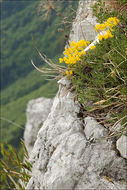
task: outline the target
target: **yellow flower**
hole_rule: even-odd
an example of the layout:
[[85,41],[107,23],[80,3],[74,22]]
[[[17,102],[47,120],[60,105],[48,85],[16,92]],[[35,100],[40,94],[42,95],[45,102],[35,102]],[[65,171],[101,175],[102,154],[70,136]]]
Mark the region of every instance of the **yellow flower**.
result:
[[71,49],[72,48],[74,47],[76,43],[73,41],[72,41],[70,45]]
[[99,34],[98,39],[99,37],[100,42],[103,38],[103,35]]
[[107,33],[108,37],[112,38],[113,36],[110,31],[111,30],[107,30]]
[[[104,30],[103,31],[109,28],[111,32],[112,30],[113,32],[113,27],[117,25],[120,21],[120,20],[115,17],[112,17],[108,18],[106,22],[102,24],[97,24],[95,28],[96,32],[99,32],[100,30]],[[105,36],[105,39],[108,39],[106,37],[108,36]],[[112,37],[114,36],[109,35]]]
[[97,33],[100,29],[100,24],[97,24],[95,28],[95,29]]
[[106,28],[105,24],[101,24],[100,27],[100,29],[104,31]]
[[87,53],[83,50],[82,54],[85,55]]
[[72,75],[73,74],[72,70],[68,71],[67,69],[66,74],[67,75]]
[[76,60],[79,61],[82,59],[78,57],[80,56],[76,56]]
[[59,58],[59,63],[62,63],[63,61],[63,59],[61,58]]
[[107,23],[111,26],[112,26],[112,27],[117,25],[120,21],[120,20],[115,17],[111,17],[107,19]]
[[109,24],[108,22],[105,22],[105,26],[106,28],[110,25]]
[[103,36],[104,39],[108,39],[108,37],[109,37],[107,33],[106,32]]
[[80,51],[78,54],[79,58],[83,55],[82,54]]
[[109,25],[110,31],[113,31],[113,28],[110,26]]
[[79,50],[80,50],[84,49],[81,47],[76,48]]
[[70,75],[74,74],[73,73],[71,69],[70,71]]
[[93,45],[91,46],[90,47],[91,50],[95,48],[97,46]]
[[69,55],[69,51],[67,47],[64,52],[65,53],[63,54],[68,56]]
[[69,71],[66,71],[66,75],[69,75]]
[[69,59],[65,57],[63,59],[66,64],[69,64]]
[[77,53],[79,53],[77,49],[76,49],[74,53],[75,56],[79,54]]
[[74,49],[74,48],[68,48],[68,49],[71,55],[72,53],[73,55]]
[[72,64],[76,64],[76,59],[74,58],[73,57]]

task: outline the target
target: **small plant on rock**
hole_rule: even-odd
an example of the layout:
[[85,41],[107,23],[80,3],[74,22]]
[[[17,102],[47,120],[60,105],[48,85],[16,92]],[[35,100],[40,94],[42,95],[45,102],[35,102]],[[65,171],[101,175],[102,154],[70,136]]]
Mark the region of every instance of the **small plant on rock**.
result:
[[[101,123],[105,124],[107,126],[112,126],[112,132],[110,136],[116,135],[120,135],[126,132],[127,128],[127,87],[127,48],[126,44],[127,40],[127,34],[125,29],[127,28],[127,16],[124,10],[120,15],[116,10],[114,11],[104,12],[104,4],[101,4],[100,0],[98,5],[96,4],[94,8],[94,12],[96,12],[98,6],[102,6],[96,14],[96,16],[99,15],[98,20],[101,24],[96,25],[95,29],[98,34],[98,39],[93,42],[88,42],[87,40],[83,39],[78,42],[71,42],[70,46],[66,48],[64,53],[64,57],[60,58],[59,61],[61,64],[63,61],[66,66],[67,64],[67,69],[64,74],[67,75],[67,78],[71,79],[77,93],[79,103],[84,107],[84,113],[87,113],[97,115]],[[86,106],[88,101],[93,103],[89,106]],[[118,124],[122,125],[117,129]],[[110,117],[106,119],[108,114]]]
[[20,143],[22,144],[24,159],[24,161],[22,161],[22,159],[17,152],[11,145],[7,144],[6,143],[6,147],[3,143],[0,143],[1,152],[0,167],[0,174],[1,178],[0,183],[0,189],[2,190],[6,190],[8,186],[8,189],[14,189],[14,188],[18,190],[24,190],[25,188],[25,186],[31,177],[30,175],[31,169],[32,168],[31,164],[27,161],[29,157],[28,154],[27,150],[23,141]]
[[[127,83],[127,31],[126,32],[127,24],[127,13],[126,8],[127,4],[123,0],[119,0],[116,4],[112,3],[110,4],[116,7],[116,9],[110,8],[110,6],[105,5],[104,1],[98,0],[93,7],[94,14],[97,18],[98,23],[95,28],[97,33],[97,38],[93,41],[87,41],[85,38],[77,42],[72,41],[70,44],[68,43],[64,52],[63,56],[59,58],[59,64],[56,64],[46,58],[39,52],[41,58],[53,69],[46,68],[46,70],[43,69],[38,71],[46,73],[55,74],[55,78],[58,79],[65,76],[72,81],[73,88],[75,89],[77,95],[78,101],[84,110],[84,114],[94,115],[97,119],[101,123],[108,127],[112,128],[110,136],[117,135],[125,134],[127,129],[127,87],[126,89]],[[38,69],[33,62],[32,63],[36,69]],[[121,127],[117,127],[119,123]],[[88,104],[89,101],[92,104]],[[118,5],[122,5],[119,7]]]

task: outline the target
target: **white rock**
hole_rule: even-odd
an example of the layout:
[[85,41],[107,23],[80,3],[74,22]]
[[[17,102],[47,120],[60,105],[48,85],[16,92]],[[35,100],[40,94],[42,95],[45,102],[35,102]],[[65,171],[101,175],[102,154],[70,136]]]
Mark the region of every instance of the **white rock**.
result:
[[40,98],[29,101],[29,102],[27,106],[26,114],[27,118],[27,122],[25,127],[24,138],[26,147],[29,153],[32,150],[34,143],[37,138],[37,134],[40,128],[42,127],[43,123],[46,119],[50,111],[52,106],[53,100],[46,98]]
[[96,19],[96,18],[93,14],[91,6],[97,1],[95,0],[80,0],[79,3],[79,9],[78,7],[76,18],[74,22],[73,21],[72,29],[70,35],[70,41],[72,41],[72,40],[76,42],[78,42],[80,40],[86,38],[84,39],[91,41],[89,40],[94,40],[97,34],[95,31],[95,25],[97,24]]
[[[83,122],[76,116],[80,111],[79,105],[74,102],[74,95],[68,89],[70,84],[68,80],[66,86],[66,80],[65,78],[59,81],[59,90],[54,100],[53,105],[51,111],[39,132],[38,136],[33,149],[30,155],[30,161],[33,167],[32,170],[32,176],[26,188],[27,190],[32,189],[89,189],[116,189],[116,187],[121,190],[126,188],[126,166],[125,159],[118,157],[113,149],[113,144],[111,140],[101,139],[101,137],[105,137],[107,133],[103,126],[100,126],[93,118],[89,117],[85,118],[86,125],[87,127],[83,131]],[[112,178],[113,182],[112,183],[105,179],[105,176]],[[94,140],[91,141],[90,137],[94,137]],[[91,126],[91,130],[86,129]],[[93,129],[94,133],[91,133]]]
[[108,133],[107,129],[105,129],[102,125],[98,124],[98,123],[94,118],[90,117],[86,117],[84,120],[85,124],[85,133],[87,138],[89,139],[91,138],[98,139],[106,137]]
[[127,159],[127,136],[123,135],[117,140],[116,144],[117,146],[117,148],[119,151],[122,157]]

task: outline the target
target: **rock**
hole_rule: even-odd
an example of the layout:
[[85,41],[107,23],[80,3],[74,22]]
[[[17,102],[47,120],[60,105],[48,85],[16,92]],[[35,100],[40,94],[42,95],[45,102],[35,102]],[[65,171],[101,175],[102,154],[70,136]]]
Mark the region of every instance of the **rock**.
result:
[[77,12],[76,18],[74,22],[73,21],[72,29],[70,35],[70,41],[75,40],[73,41],[77,42],[82,39],[85,39],[89,41],[92,40],[94,40],[97,34],[94,28],[95,28],[96,23],[97,25],[96,18],[93,14],[91,7],[96,1],[97,0],[80,0],[79,2],[79,6]]
[[[80,134],[79,131],[84,131],[82,130],[81,121],[77,117],[77,113],[79,113],[80,107],[74,103],[74,95],[69,90],[70,85],[71,83],[64,78],[59,81],[59,90],[54,100],[53,105],[47,119],[44,123],[38,134],[37,140],[31,153],[30,160],[33,166],[33,170],[32,173],[33,177],[28,184],[27,189],[36,189],[39,185],[39,189],[61,188],[68,187],[66,186],[73,182],[69,182],[72,180],[69,176],[70,176],[68,168],[65,168],[64,172],[64,163],[62,168],[61,168],[63,161],[66,166],[66,158],[64,162],[64,158],[69,157],[65,154],[68,146],[67,145],[69,138],[73,139],[74,144],[72,145],[71,150],[67,150],[72,152],[77,145],[77,151],[76,155],[80,155],[81,150],[79,145],[84,144],[84,138],[83,134]],[[79,144],[75,144],[74,140],[78,135],[78,140]],[[65,179],[61,180],[63,172],[65,173]],[[68,174],[68,181],[66,178]],[[52,169],[52,163],[54,164]],[[34,183],[34,186],[30,185]],[[55,166],[58,164],[58,167]],[[54,171],[55,168],[55,173]]]
[[33,149],[30,155],[30,161],[33,167],[32,170],[32,176],[26,188],[27,189],[71,189],[110,189],[114,189],[118,188],[122,190],[126,188],[126,161],[122,158],[117,155],[112,141],[105,138],[107,131],[104,127],[98,124],[96,120],[90,117],[85,118],[85,123],[77,116],[80,111],[80,106],[74,102],[74,93],[70,92],[69,88],[71,88],[71,82],[64,78],[59,81],[59,90],[55,98],[52,106],[51,111],[39,132],[38,136]]
[[116,144],[117,148],[119,151],[122,157],[127,159],[127,136],[123,135],[117,140]]
[[32,150],[34,143],[37,137],[37,134],[40,128],[42,127],[43,123],[46,119],[51,109],[51,108],[53,101],[53,100],[45,98],[40,98],[33,100],[29,101],[29,102],[27,106],[26,114],[27,118],[27,122],[25,127],[24,138],[26,147],[29,153]]
[[106,137],[108,133],[107,129],[105,129],[102,125],[98,124],[98,123],[94,118],[90,117],[86,117],[84,120],[85,124],[85,131],[84,129],[87,138],[89,139],[91,138],[98,139]]

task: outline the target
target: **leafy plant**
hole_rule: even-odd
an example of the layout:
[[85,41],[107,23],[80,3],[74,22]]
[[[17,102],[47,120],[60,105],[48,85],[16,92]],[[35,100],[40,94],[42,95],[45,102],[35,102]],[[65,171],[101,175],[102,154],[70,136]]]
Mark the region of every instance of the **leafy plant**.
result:
[[[81,104],[84,110],[84,113],[88,113],[96,116],[98,115],[97,119],[107,127],[112,126],[112,132],[110,136],[116,135],[120,135],[126,133],[127,125],[127,117],[126,113],[127,109],[127,92],[126,88],[127,82],[127,49],[126,42],[127,34],[126,30],[127,26],[127,13],[125,9],[120,10],[119,8],[115,10],[110,7],[107,8],[105,4],[102,0],[98,0],[95,4],[93,8],[94,13],[98,20],[102,24],[97,24],[95,28],[96,32],[98,32],[98,39],[93,42],[88,42],[87,40],[83,39],[78,42],[72,41],[70,45],[65,49],[63,57],[59,58],[59,63],[63,65],[58,66],[51,62],[39,53],[42,59],[50,65],[55,71],[50,70],[50,73],[55,72],[60,73],[59,77],[67,76],[67,78],[71,79],[73,87],[76,91],[79,103]],[[117,128],[117,124],[121,124],[121,127]],[[38,69],[33,62],[33,64],[38,71]],[[44,70],[40,70],[40,72],[45,72]],[[48,73],[48,69],[46,72]]]
[[29,180],[31,176],[30,175],[31,170],[32,166],[28,161],[27,161],[29,157],[28,154],[27,150],[23,141],[21,141],[22,147],[23,148],[24,162],[22,160],[17,152],[12,146],[8,144],[4,145],[3,143],[0,143],[1,151],[0,169],[1,180],[0,182],[1,190],[6,190],[8,186],[9,190],[10,189],[16,188],[18,190],[22,190],[26,189],[24,188],[27,183]]
[[[127,26],[127,13],[125,9],[120,12],[118,8],[117,10],[106,8],[104,1],[98,0],[98,2],[94,5],[93,10],[95,15],[98,19],[98,23],[99,22],[103,24],[97,24],[95,29],[98,33],[98,41],[91,42],[90,46],[88,41],[82,40],[76,43],[72,42],[69,47],[65,49],[64,57],[59,59],[60,63],[64,62],[67,66],[67,71],[64,71],[65,75],[68,75],[71,80],[74,87],[77,93],[79,103],[83,106],[84,113],[89,112],[89,114],[97,115],[101,123],[105,124],[105,126],[112,126],[112,132],[110,136],[116,135],[120,135],[126,132],[127,128],[127,91],[126,87],[127,83],[127,48],[126,44],[127,36],[126,30]],[[119,123],[121,124],[121,128],[116,128]],[[109,119],[106,119],[107,115],[110,115]],[[88,107],[88,102],[92,102]]]

